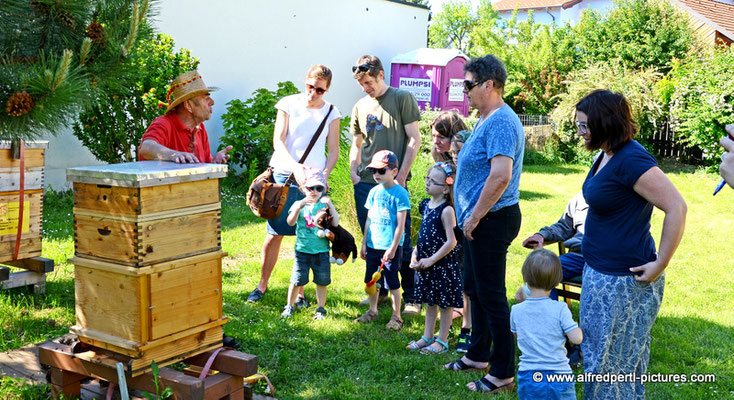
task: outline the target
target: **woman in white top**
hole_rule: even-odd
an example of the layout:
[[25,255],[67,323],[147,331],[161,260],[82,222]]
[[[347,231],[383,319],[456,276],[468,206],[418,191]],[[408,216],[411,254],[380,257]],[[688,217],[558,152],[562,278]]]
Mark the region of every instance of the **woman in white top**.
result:
[[[283,184],[291,173],[302,167],[298,162],[304,153],[322,121],[327,118],[325,128],[302,164],[321,170],[327,179],[335,166],[339,155],[339,128],[341,115],[335,106],[329,113],[332,104],[322,98],[331,85],[332,71],[324,65],[314,65],[307,73],[304,92],[281,99],[275,106],[278,111],[275,125],[273,142],[274,152],[269,164],[274,168],[276,182]],[[248,297],[248,302],[256,302],[260,300],[267,289],[268,281],[277,260],[283,236],[295,236],[295,228],[286,223],[287,211],[294,202],[304,197],[294,182],[289,192],[288,199],[279,217],[267,222],[267,233],[263,246],[261,262],[261,277],[258,285]],[[295,306],[309,306],[301,292]]]

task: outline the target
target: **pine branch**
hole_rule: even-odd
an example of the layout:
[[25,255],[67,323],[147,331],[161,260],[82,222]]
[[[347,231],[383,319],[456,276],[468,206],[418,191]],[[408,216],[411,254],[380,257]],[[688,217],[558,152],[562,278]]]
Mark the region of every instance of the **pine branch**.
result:
[[56,90],[59,86],[64,80],[69,70],[71,58],[73,53],[72,51],[68,49],[64,51],[62,61],[57,72],[55,81],[53,83],[52,90]]

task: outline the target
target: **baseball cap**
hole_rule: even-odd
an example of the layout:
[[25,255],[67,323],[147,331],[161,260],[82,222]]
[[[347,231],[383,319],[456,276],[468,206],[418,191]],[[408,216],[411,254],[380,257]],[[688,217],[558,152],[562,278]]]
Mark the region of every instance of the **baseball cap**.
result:
[[398,160],[396,154],[388,150],[381,150],[374,154],[371,161],[367,166],[367,168],[398,168]]

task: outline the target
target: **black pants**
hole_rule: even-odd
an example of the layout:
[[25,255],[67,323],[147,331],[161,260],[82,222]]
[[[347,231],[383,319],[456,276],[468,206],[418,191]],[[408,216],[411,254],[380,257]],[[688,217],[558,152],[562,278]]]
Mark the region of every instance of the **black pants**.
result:
[[518,234],[521,222],[521,214],[519,205],[515,204],[487,214],[478,224],[472,233],[473,241],[464,238],[464,291],[471,298],[472,330],[469,348],[466,356],[471,360],[481,362],[489,362],[491,375],[501,379],[515,376],[515,354],[514,337],[510,330],[510,309],[507,301],[505,282],[507,249]]

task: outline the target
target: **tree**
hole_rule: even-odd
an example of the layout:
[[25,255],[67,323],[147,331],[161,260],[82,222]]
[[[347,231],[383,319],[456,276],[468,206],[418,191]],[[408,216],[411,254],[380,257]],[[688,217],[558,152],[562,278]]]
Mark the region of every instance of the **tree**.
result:
[[123,63],[134,47],[150,13],[150,1],[116,0],[99,1],[91,0],[4,0],[0,9],[0,62],[3,72],[0,77],[0,137],[15,140],[19,138],[34,139],[46,133],[54,133],[81,109],[89,105],[95,93],[118,86],[126,72]]
[[471,4],[467,1],[461,0],[455,0],[443,5],[442,9],[433,20],[429,28],[429,38],[431,47],[443,48],[451,46],[466,53],[471,46],[470,38],[470,34],[478,18],[473,12],[471,8]]
[[575,27],[575,33],[581,56],[587,63],[617,60],[627,68],[638,69],[653,67],[664,73],[670,70],[671,60],[676,59],[684,59],[693,44],[693,37],[686,14],[667,1],[651,0],[615,0],[616,7],[604,15],[594,11],[584,12],[580,21]]
[[93,105],[79,115],[78,122],[74,124],[74,134],[92,153],[99,160],[111,163],[136,161],[136,149],[139,144],[143,134],[153,119],[163,114],[165,109],[160,106],[166,99],[167,90],[172,80],[180,74],[198,68],[198,59],[192,57],[189,50],[185,49],[174,52],[174,41],[171,36],[159,34],[154,37],[151,35],[136,48],[133,56],[126,61],[127,67],[132,73],[127,84],[115,89],[102,92],[96,97]]

